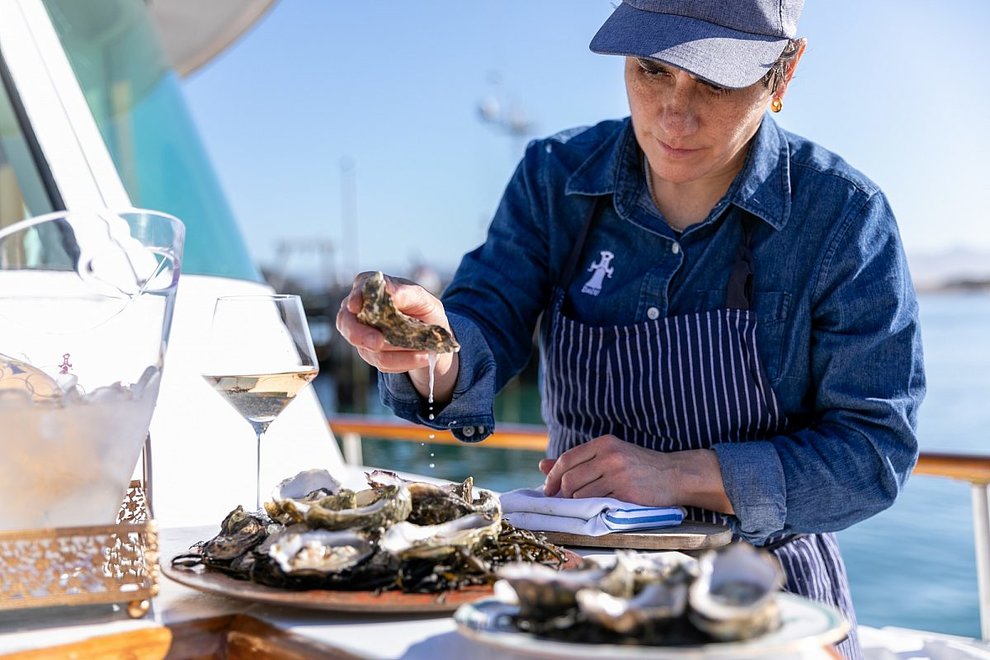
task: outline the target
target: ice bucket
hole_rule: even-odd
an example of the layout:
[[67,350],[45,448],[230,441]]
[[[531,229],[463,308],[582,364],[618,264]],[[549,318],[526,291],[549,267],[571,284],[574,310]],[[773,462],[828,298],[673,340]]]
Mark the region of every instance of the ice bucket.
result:
[[138,460],[156,402],[180,269],[184,227],[178,219],[149,210],[60,212],[25,220],[0,229],[0,531],[113,524]]

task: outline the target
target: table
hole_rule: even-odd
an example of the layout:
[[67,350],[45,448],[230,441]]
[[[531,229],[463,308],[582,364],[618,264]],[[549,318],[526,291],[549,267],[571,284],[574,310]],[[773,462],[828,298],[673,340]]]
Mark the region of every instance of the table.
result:
[[[211,654],[225,642],[229,648],[269,655],[277,650],[303,657],[390,658],[437,660],[448,658],[496,659],[529,657],[474,643],[457,632],[451,616],[379,616],[317,612],[249,603],[198,592],[162,577],[160,594],[154,601],[151,612],[142,620],[132,620],[106,606],[96,606],[25,611],[0,615],[0,654],[28,657],[63,657],[72,651],[85,658],[100,652],[157,659],[170,652],[174,658]],[[161,556],[166,560],[198,541],[214,536],[216,527],[169,528],[161,531]],[[810,650],[801,657],[833,657],[825,650]],[[580,551],[584,556],[599,557],[604,553]]]

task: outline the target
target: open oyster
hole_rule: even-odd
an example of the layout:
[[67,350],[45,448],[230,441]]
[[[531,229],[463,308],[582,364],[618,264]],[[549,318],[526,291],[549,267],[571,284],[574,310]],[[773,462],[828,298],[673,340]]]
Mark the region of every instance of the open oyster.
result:
[[472,477],[468,477],[460,484],[438,484],[404,479],[394,472],[377,469],[365,475],[371,487],[377,489],[392,485],[403,485],[407,487],[412,497],[412,512],[408,518],[409,522],[421,525],[435,525],[450,521],[456,518],[474,513],[483,514],[491,518],[501,516],[501,508],[499,499],[489,491],[474,489]]
[[544,620],[563,614],[576,606],[576,594],[583,589],[596,588],[607,571],[591,560],[587,560],[580,569],[556,570],[543,565],[526,562],[516,562],[507,564],[496,571],[496,577],[510,586],[516,597],[521,617]]
[[491,518],[483,514],[476,513],[459,517],[437,525],[420,525],[406,521],[397,523],[388,528],[379,541],[379,547],[401,559],[422,558],[440,558],[462,549],[469,551],[484,542],[496,539],[501,529],[501,516]]
[[698,575],[698,563],[696,559],[685,554],[677,553],[642,554],[632,550],[616,549],[615,554],[615,563],[600,582],[599,588],[611,595],[629,599],[649,585],[660,582],[689,584]]
[[633,634],[648,626],[669,625],[682,616],[686,609],[688,597],[688,582],[675,580],[670,582],[657,582],[646,585],[641,591],[630,598],[617,597],[597,589],[581,589],[575,595],[579,609],[587,618],[612,631],[623,634]]
[[778,560],[768,552],[744,543],[735,543],[723,548],[707,552],[699,560],[699,576],[692,584],[689,591],[690,610],[688,616],[694,626],[721,641],[732,641],[752,638],[778,628],[782,622],[776,595],[783,583],[784,575]]
[[349,531],[341,531],[337,532],[324,530],[299,531],[290,527],[281,532],[268,546],[267,555],[272,558],[287,575],[325,575],[340,572],[354,567],[372,555],[374,551],[372,544],[364,537]]
[[325,470],[308,470],[283,481],[275,488],[271,501],[265,503],[266,512],[275,520],[283,524],[306,523],[311,527],[332,530],[348,529],[370,531],[385,528],[392,524],[406,519],[412,509],[412,495],[404,483],[378,484],[373,488],[356,491],[344,488]]
[[617,549],[615,566],[599,582],[598,588],[581,589],[576,595],[578,608],[586,618],[609,630],[622,634],[635,635],[647,627],[655,631],[671,624],[684,615],[687,607],[689,586],[698,574],[697,559],[678,553],[668,553],[648,555]]
[[377,271],[364,282],[362,289],[363,303],[357,317],[360,322],[374,327],[381,331],[388,342],[394,346],[441,353],[456,352],[460,346],[448,330],[440,326],[426,324],[419,320],[408,316],[396,309],[386,289],[386,283],[382,271]]
[[274,520],[287,524],[304,520],[312,503],[328,496],[337,494],[341,489],[341,484],[324,469],[313,469],[301,472],[280,482],[274,489],[270,501],[264,503],[265,510]]
[[304,519],[314,526],[331,530],[346,529],[359,529],[368,531],[385,528],[408,517],[412,509],[412,499],[408,489],[403,486],[389,486],[379,489],[367,489],[356,492],[347,491],[312,502]]

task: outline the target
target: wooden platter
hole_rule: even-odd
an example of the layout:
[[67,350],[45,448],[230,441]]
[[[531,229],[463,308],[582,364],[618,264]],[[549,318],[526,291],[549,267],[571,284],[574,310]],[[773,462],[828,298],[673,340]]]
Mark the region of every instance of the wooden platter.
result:
[[672,550],[683,551],[702,550],[720,547],[728,544],[733,537],[730,529],[722,525],[692,521],[685,521],[678,526],[635,531],[614,532],[599,536],[592,536],[562,532],[542,532],[550,542],[560,545],[568,546],[649,550]]
[[[258,603],[336,612],[400,614],[435,613],[450,613],[456,610],[460,605],[493,595],[493,588],[489,585],[471,586],[438,594],[391,591],[380,592],[364,590],[347,591],[339,590],[293,590],[274,588],[244,580],[237,579],[216,571],[211,571],[199,566],[194,568],[174,567],[169,560],[161,563],[162,574],[175,582],[200,591]],[[585,561],[575,553],[565,550],[567,558],[563,568],[576,568]]]

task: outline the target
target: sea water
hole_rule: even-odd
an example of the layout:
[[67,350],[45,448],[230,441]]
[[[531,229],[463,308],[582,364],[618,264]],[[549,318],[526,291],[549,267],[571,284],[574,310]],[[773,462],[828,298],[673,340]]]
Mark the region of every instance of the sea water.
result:
[[[859,621],[873,626],[894,625],[978,637],[980,630],[971,494],[969,482],[929,477],[911,477],[901,497],[890,509],[839,534],[839,540],[846,562]],[[928,392],[919,414],[919,443],[921,451],[990,455],[990,343],[986,340],[990,329],[990,295],[977,293],[925,294],[920,300]]]
[[[931,477],[912,477],[893,507],[838,534],[852,588],[853,598],[860,623],[876,627],[897,626],[975,637],[979,636],[979,613],[970,487],[967,482]],[[919,415],[919,443],[922,451],[990,455],[990,313],[990,295],[977,293],[927,294],[920,299],[928,393]],[[539,453],[464,446],[430,446],[436,457],[425,458],[420,444],[369,440],[364,443],[364,461],[370,465],[393,467],[458,481],[471,474],[477,484],[500,491],[533,486],[543,481],[537,467]],[[500,422],[538,423],[538,396],[531,388],[501,394],[495,410]],[[389,414],[373,395],[370,400],[374,414]],[[522,410],[523,416],[503,414],[509,410]],[[432,461],[435,471],[426,467]]]

